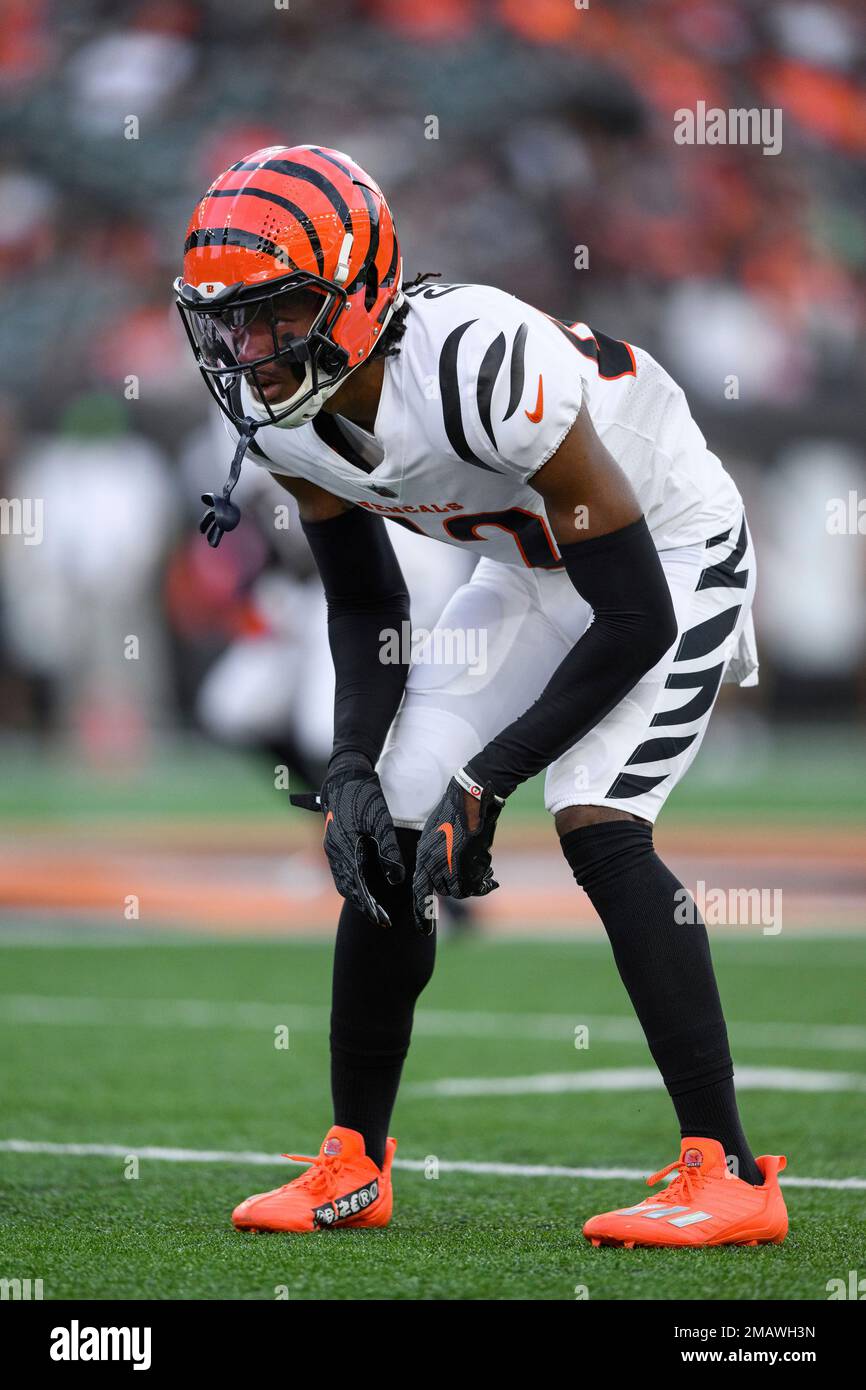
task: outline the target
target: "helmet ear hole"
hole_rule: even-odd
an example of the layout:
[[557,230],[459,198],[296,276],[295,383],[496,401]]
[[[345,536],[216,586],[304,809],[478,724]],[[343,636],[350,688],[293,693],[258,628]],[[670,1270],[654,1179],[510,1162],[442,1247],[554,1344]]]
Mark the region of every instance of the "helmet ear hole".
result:
[[378,297],[379,289],[378,273],[375,263],[371,262],[367,272],[365,290],[365,308],[368,312],[374,305]]

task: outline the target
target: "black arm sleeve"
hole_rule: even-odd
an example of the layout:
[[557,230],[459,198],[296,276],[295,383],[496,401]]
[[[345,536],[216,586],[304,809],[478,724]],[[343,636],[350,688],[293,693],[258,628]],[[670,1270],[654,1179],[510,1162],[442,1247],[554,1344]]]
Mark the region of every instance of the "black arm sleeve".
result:
[[409,664],[402,657],[409,644],[400,640],[396,644],[401,661],[383,661],[383,630],[395,631],[402,638],[402,622],[410,622],[409,597],[403,576],[382,519],[355,507],[326,521],[301,523],[322,578],[327,601],[329,641],[336,674],[333,755],[350,750],[361,752],[375,764],[403,694]]
[[473,778],[507,797],[517,785],[549,765],[604,718],[663,656],[677,636],[677,624],[668,585],[644,518],[603,536],[560,546],[564,566],[577,591],[593,609],[594,620],[562,662],[535,703],[467,764]]

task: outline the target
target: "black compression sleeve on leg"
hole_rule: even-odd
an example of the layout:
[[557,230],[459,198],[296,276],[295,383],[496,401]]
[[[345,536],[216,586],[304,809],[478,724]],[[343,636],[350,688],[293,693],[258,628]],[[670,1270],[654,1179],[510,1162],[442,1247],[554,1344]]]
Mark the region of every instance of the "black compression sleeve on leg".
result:
[[[409,594],[382,518],[354,507],[324,522],[302,522],[324,585],[328,609],[328,634],[336,676],[333,755],[350,750],[360,752],[375,764],[402,697],[409,663],[404,659],[403,624],[410,621]],[[394,642],[383,652],[383,633],[397,633],[397,659],[382,659],[393,655]]]
[[362,1133],[367,1154],[381,1167],[391,1114],[411,1036],[415,1002],[432,975],[435,956],[435,934],[419,933],[414,924],[411,886],[419,832],[398,827],[396,834],[407,873],[403,884],[389,885],[376,864],[370,868],[371,890],[388,912],[392,927],[378,930],[354,905],[343,903],[334,955],[331,1026],[331,1082],[335,1123]]
[[737,1159],[739,1177],[756,1185],[763,1181],[741,1126],[735,1097],[732,1060],[705,927],[690,895],[655,853],[651,825],[633,820],[599,822],[567,833],[561,838],[562,849],[578,883],[584,888],[606,929],[620,974],[676,1110],[683,1136],[715,1138]]
[[677,636],[677,624],[668,585],[644,518],[603,536],[560,546],[564,566],[575,588],[593,610],[594,620],[554,673],[536,702],[468,762],[472,776],[483,785],[490,784],[498,795],[507,796],[520,783],[546,767],[594,727],[663,656]]

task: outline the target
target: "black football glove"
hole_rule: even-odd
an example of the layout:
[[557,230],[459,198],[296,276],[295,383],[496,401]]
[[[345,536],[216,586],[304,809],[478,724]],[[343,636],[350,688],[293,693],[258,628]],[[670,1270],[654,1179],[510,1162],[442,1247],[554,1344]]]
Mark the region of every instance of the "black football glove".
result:
[[373,853],[377,854],[386,879],[391,885],[404,881],[405,871],[393,823],[377,776],[370,761],[360,753],[347,752],[336,757],[330,765],[319,795],[291,795],[290,800],[293,805],[322,811],[325,818],[324,847],[338,892],[376,924],[386,927],[391,925],[387,912],[373,897],[367,884],[365,874]]
[[[435,922],[435,895],[459,899],[486,895],[499,886],[493,876],[490,851],[496,823],[505,801],[489,787],[481,787],[463,768],[451,779],[441,800],[428,818],[419,841],[413,886],[414,912],[417,927],[425,933],[432,933]],[[480,819],[476,829],[470,831],[464,796],[467,792],[479,803]]]

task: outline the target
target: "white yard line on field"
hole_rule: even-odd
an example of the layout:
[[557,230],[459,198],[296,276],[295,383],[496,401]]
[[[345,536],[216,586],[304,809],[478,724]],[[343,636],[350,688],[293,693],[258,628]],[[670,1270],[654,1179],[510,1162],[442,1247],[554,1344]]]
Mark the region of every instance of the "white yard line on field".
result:
[[[401,1095],[405,1098],[465,1098],[489,1096],[511,1096],[584,1092],[611,1092],[662,1089],[662,1080],[656,1068],[628,1067],[505,1077],[455,1077],[408,1085],[402,1088]],[[866,1074],[786,1068],[741,1066],[736,1068],[737,1090],[766,1090],[786,1092],[866,1092]]]
[[[282,1024],[300,1031],[327,1030],[330,1012],[326,1007],[262,1001],[224,1001],[209,999],[112,998],[64,995],[0,994],[0,1024],[29,1023],[60,1026],[102,1026],[260,1030]],[[643,1036],[636,1019],[623,1016],[539,1013],[420,1009],[416,1015],[416,1035],[572,1042],[576,1026],[587,1025],[592,1040],[614,1043],[642,1042]],[[866,1027],[850,1025],[744,1022],[729,1024],[736,1044],[792,1050],[866,1051]]]
[[[243,1166],[282,1167],[288,1162],[283,1156],[253,1151],[203,1150],[171,1147],[86,1143],[62,1143],[10,1139],[0,1141],[0,1153],[31,1155],[116,1158],[122,1160],[135,1155],[138,1159],[175,1163],[230,1164]],[[607,1181],[644,1181],[649,1173],[635,1168],[606,1168],[529,1164],[513,1164],[489,1161],[452,1161],[437,1158],[438,1171],[513,1178],[559,1178]],[[866,1190],[866,1177],[816,1178],[785,1176],[780,1179],[782,1186],[833,1190]],[[429,1160],[396,1158],[393,1167],[409,1172],[424,1173],[429,1168]]]

